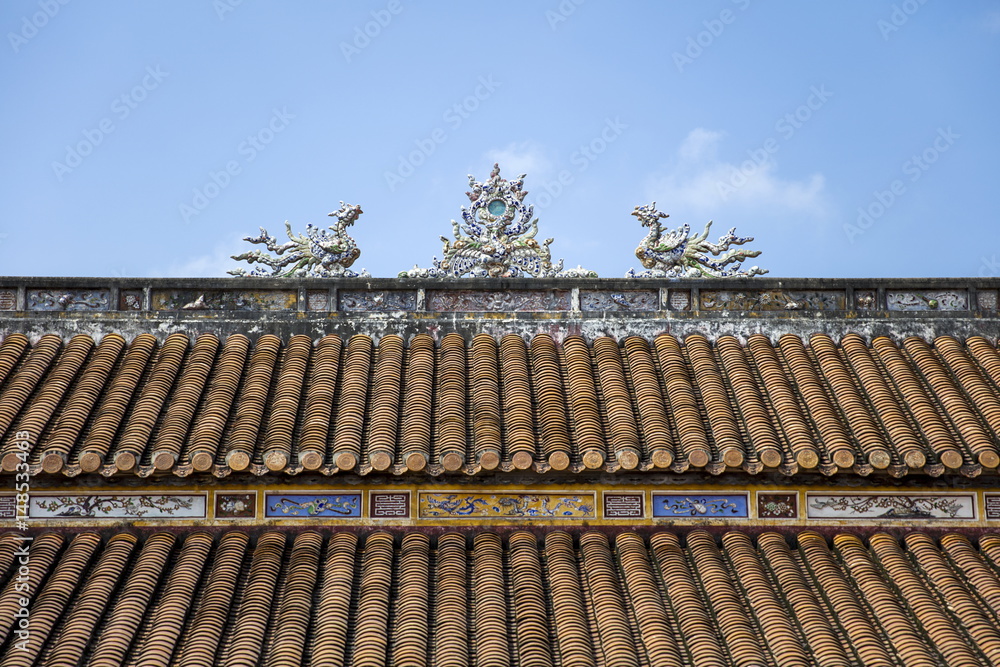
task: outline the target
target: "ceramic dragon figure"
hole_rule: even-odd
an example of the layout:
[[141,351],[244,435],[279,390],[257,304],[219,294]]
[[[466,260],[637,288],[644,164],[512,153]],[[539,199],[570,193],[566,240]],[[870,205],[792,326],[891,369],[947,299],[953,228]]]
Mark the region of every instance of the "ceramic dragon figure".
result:
[[562,260],[553,265],[549,248],[554,239],[550,238],[540,242],[536,239],[538,219],[533,217],[533,207],[524,204],[523,200],[527,194],[523,189],[524,173],[511,182],[501,177],[499,165],[495,163],[490,178],[483,182],[477,182],[472,174],[468,176],[471,190],[466,193],[472,203],[469,208],[462,207],[462,223],[452,220],[453,240],[443,236],[443,259],[434,258],[430,268],[415,268],[400,273],[398,277],[428,277],[455,278],[464,276],[481,277],[513,277],[596,276],[595,273],[579,268],[564,271]]
[[741,263],[748,258],[757,257],[761,252],[732,248],[753,241],[753,237],[737,237],[733,228],[716,243],[706,242],[712,223],[708,222],[703,232],[698,235],[690,235],[690,226],[686,224],[677,229],[664,231],[660,221],[669,216],[657,210],[655,201],[649,205],[636,206],[632,215],[637,217],[642,225],[651,229],[636,250],[636,256],[647,270],[637,273],[631,268],[625,277],[678,278],[723,277],[749,277],[769,272],[756,266],[741,271]]
[[264,244],[272,256],[261,250],[249,251],[231,258],[239,261],[263,265],[269,268],[254,267],[249,273],[241,267],[227,272],[233,276],[301,277],[369,277],[368,271],[355,272],[348,269],[362,254],[354,239],[346,233],[362,213],[361,206],[340,202],[342,207],[328,215],[337,221],[327,228],[331,231],[307,224],[305,234],[293,234],[290,222],[285,223],[288,242],[281,244],[262,227],[258,237],[245,237],[244,240],[254,244]]

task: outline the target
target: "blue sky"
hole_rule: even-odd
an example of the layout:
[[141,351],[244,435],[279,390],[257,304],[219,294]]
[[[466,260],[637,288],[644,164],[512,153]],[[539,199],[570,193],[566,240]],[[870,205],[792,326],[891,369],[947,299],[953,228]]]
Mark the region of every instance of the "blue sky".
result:
[[415,265],[428,266],[467,200],[467,173],[485,180],[495,160],[508,178],[527,171],[525,190],[554,256],[614,278],[639,265],[633,253],[645,233],[630,212],[654,199],[675,225],[688,223],[699,232],[711,218],[713,239],[733,227],[763,253],[755,262],[777,276],[1000,276],[1000,219],[996,197],[1000,140],[1000,2],[927,0],[807,2],[740,0],[681,2],[566,0],[486,2],[177,0],[135,3],[76,0],[5,0],[0,7],[0,58],[3,221],[0,225],[0,274],[13,275],[102,276],[222,276],[261,225],[282,238],[285,219],[299,232],[308,223],[326,225],[342,199],[366,211],[351,231],[363,253],[356,266],[390,277]]

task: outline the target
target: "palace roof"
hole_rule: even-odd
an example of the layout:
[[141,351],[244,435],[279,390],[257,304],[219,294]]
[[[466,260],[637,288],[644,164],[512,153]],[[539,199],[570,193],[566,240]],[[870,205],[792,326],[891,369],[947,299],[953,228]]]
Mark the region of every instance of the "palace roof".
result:
[[735,530],[717,537],[698,529],[681,536],[668,531],[606,533],[530,532],[403,533],[306,531],[298,533],[229,531],[214,535],[202,532],[42,534],[32,544],[28,580],[32,601],[29,634],[21,645],[16,630],[18,553],[23,544],[13,532],[0,536],[1,615],[4,664],[349,665],[436,665],[440,666],[655,665],[979,665],[1000,663],[1000,537],[988,534],[975,543],[955,532],[936,539],[917,531],[900,540],[880,532],[867,539],[841,532],[828,539],[808,530],[787,538],[774,532],[753,536]]

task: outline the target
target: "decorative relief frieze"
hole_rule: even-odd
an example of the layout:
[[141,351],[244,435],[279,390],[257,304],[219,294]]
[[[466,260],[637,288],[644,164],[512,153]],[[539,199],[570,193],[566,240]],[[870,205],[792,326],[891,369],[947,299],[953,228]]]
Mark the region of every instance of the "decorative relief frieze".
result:
[[891,311],[959,311],[968,310],[968,294],[964,290],[960,291],[890,291],[886,292],[887,309]]
[[416,309],[416,291],[344,291],[339,293],[339,310],[353,312],[380,312],[411,311]]
[[529,519],[585,519],[596,518],[596,503],[595,494],[591,492],[576,494],[543,492],[535,493],[512,493],[420,492],[418,496],[418,508],[419,518],[480,518]]
[[757,505],[757,517],[763,519],[792,519],[797,518],[798,514],[797,503],[798,498],[796,493],[756,493]]
[[857,290],[854,292],[855,302],[855,308],[858,310],[872,310],[876,308],[877,293],[873,290]]
[[428,310],[438,312],[478,312],[482,311],[493,312],[525,312],[568,311],[571,307],[570,290],[530,290],[514,292],[507,291],[467,290],[429,290],[427,295],[428,303]]
[[214,515],[216,519],[230,519],[255,518],[257,507],[257,492],[225,493],[215,493],[215,504]]
[[581,311],[625,311],[629,312],[646,311],[655,311],[659,309],[659,290],[631,290],[615,292],[603,291],[581,290]]
[[973,493],[953,494],[833,494],[807,493],[807,519],[866,519],[947,520],[962,519],[971,520],[976,518],[976,497]]
[[700,293],[701,309],[712,311],[727,310],[750,311],[809,310],[846,310],[846,292],[839,290],[796,291],[792,290],[750,290],[736,291],[724,290],[702,290]]
[[71,495],[32,494],[29,505],[29,518],[34,519],[77,518],[96,519],[181,519],[206,517],[206,494],[141,494]]
[[354,493],[334,492],[302,494],[274,492],[270,492],[265,495],[265,517],[272,518],[315,518],[319,517],[340,518],[361,518],[361,493]]
[[105,311],[110,309],[110,290],[77,290],[27,290],[27,310],[42,311]]
[[718,494],[702,491],[663,493],[652,493],[653,516],[657,518],[676,517],[729,518],[748,518],[749,513],[748,493],[730,493]]
[[684,311],[690,309],[691,299],[691,295],[689,291],[685,290],[675,290],[671,289],[668,296],[670,309],[674,311]]
[[295,310],[297,302],[297,293],[292,290],[227,291],[217,290],[213,291],[185,290],[154,290],[152,297],[152,308],[156,311],[198,310],[217,311],[262,311]]

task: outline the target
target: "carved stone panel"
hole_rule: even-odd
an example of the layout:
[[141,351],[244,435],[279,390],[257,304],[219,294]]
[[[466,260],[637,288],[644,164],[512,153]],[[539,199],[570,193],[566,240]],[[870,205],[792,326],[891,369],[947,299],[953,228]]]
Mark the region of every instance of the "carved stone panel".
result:
[[886,296],[888,310],[895,311],[961,311],[969,309],[968,294],[965,290],[955,291],[927,290],[929,291],[887,291]]
[[979,309],[984,310],[997,310],[998,300],[998,294],[997,290],[979,290],[977,293],[977,298]]
[[646,311],[654,311],[659,309],[659,295],[658,290],[630,290],[614,292],[607,291],[581,290],[581,311],[623,311],[627,312]]
[[110,309],[110,290],[104,290],[72,289],[66,290],[28,290],[27,297],[27,304],[28,310],[41,311],[106,311]]
[[339,309],[343,311],[356,312],[379,312],[412,311],[416,309],[416,291],[410,290],[384,290],[382,291],[344,291],[339,293]]
[[780,290],[743,290],[739,291],[721,290],[704,290],[700,292],[701,309],[710,311],[727,310],[751,311],[806,310],[846,310],[846,292],[838,290],[818,290],[808,291]]
[[856,290],[854,294],[855,300],[855,308],[858,310],[872,310],[876,308],[877,294],[875,290]]
[[684,290],[679,290],[669,289],[669,306],[671,310],[678,311],[690,310],[691,295],[690,291]]
[[124,311],[137,311],[142,310],[143,302],[143,294],[142,290],[122,290],[119,295],[119,310]]
[[483,290],[428,290],[428,310],[439,312],[479,312],[483,311],[528,312],[569,311],[571,307],[570,290],[530,290],[511,292],[506,292]]
[[0,311],[12,311],[16,309],[16,293],[14,290],[6,289],[0,289]]
[[186,310],[197,311],[201,310],[212,311],[264,311],[295,310],[297,301],[297,293],[293,290],[195,290],[185,289],[183,290],[154,290],[152,297],[152,308],[157,311]]
[[307,292],[307,309],[310,311],[329,311],[329,292],[326,290],[311,290]]

